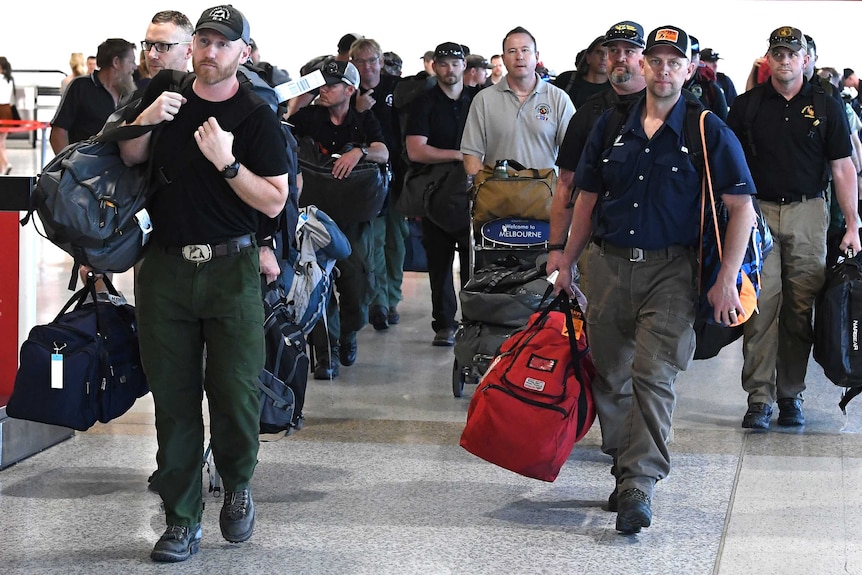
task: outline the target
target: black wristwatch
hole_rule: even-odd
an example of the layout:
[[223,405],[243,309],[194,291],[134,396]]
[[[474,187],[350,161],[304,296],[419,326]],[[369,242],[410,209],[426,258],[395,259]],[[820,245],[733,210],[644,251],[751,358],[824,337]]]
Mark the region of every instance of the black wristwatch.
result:
[[367,157],[368,153],[368,148],[365,146],[361,146],[360,148],[362,155],[362,159],[364,159]]
[[223,168],[221,173],[225,179],[231,179],[237,177],[240,166],[240,161],[236,160],[231,164],[227,165]]

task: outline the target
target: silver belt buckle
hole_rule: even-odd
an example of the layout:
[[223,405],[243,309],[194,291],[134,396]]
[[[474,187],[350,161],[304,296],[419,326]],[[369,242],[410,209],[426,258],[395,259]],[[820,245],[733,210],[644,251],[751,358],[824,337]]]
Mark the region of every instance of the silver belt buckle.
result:
[[182,247],[182,256],[187,261],[195,263],[202,263],[210,261],[212,258],[212,247],[208,244],[195,244],[193,245],[186,245]]
[[631,248],[630,253],[631,251],[629,260],[632,262],[641,262],[645,261],[644,257],[644,253],[643,249],[639,248]]

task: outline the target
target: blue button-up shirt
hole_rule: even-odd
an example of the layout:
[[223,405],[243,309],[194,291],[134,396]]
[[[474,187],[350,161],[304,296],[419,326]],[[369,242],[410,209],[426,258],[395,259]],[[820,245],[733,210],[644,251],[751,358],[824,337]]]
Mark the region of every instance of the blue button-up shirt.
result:
[[[604,132],[611,111],[606,112],[596,123],[576,170],[575,181],[577,188],[600,195],[593,216],[594,236],[618,247],[637,247],[648,250],[661,249],[672,245],[695,246],[699,241],[701,202],[701,177],[690,158],[683,132],[683,125],[686,109],[685,99],[681,96],[665,122],[651,138],[646,137],[641,121],[645,100],[641,99],[626,120],[620,136],[609,150],[603,150]],[[705,124],[708,159],[716,198],[723,194],[755,194],[755,188],[739,141],[730,129],[714,114],[708,114]]]

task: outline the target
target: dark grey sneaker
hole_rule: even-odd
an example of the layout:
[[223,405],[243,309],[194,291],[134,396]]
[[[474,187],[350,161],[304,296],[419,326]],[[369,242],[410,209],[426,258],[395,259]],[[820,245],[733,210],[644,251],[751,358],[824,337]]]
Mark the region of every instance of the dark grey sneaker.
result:
[[226,493],[219,520],[222,535],[228,541],[234,543],[244,542],[250,538],[254,529],[255,509],[249,488],[241,491]]
[[741,427],[751,429],[760,429],[765,430],[769,428],[773,411],[771,406],[764,403],[752,403],[749,407],[742,421]]
[[805,424],[805,419],[802,408],[802,401],[794,398],[778,399],[779,415],[777,422],[779,426],[801,426]]
[[650,526],[652,517],[649,497],[639,489],[631,488],[624,491],[618,495],[618,513],[616,523],[616,530],[626,535],[634,534],[640,532],[642,528]]
[[164,533],[154,546],[150,556],[153,561],[162,562],[179,562],[187,560],[190,556],[198,552],[202,534],[201,524],[199,524],[191,528],[184,526],[169,525]]

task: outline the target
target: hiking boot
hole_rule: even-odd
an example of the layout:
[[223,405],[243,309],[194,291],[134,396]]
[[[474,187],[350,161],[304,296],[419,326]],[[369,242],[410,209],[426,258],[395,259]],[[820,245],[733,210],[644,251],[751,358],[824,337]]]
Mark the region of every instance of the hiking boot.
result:
[[202,534],[201,524],[197,525],[191,528],[185,526],[169,525],[154,547],[150,556],[153,561],[162,562],[179,562],[184,561],[194,554],[198,552]]
[[642,528],[650,526],[652,517],[650,505],[650,499],[645,493],[638,489],[633,488],[624,490],[618,497],[618,514],[616,522],[616,530],[626,535],[633,534],[640,532]]
[[455,342],[454,336],[457,328],[452,327],[440,328],[435,332],[435,336],[432,342],[432,346],[447,346],[449,347],[454,346]]
[[328,357],[322,357],[316,364],[313,371],[314,380],[330,380],[339,376],[339,367],[337,362]]
[[228,541],[234,543],[244,542],[250,538],[254,529],[255,509],[250,490],[246,488],[245,490],[226,493],[219,519],[219,523],[223,537]]
[[615,487],[612,493],[608,496],[607,510],[610,512],[618,512],[618,489]]
[[350,366],[354,364],[357,358],[357,345],[356,334],[354,331],[353,334],[339,341],[339,349],[338,354],[341,365],[346,366]]
[[781,426],[804,426],[805,420],[802,408],[802,400],[792,398],[778,399],[779,415],[776,423]]
[[388,317],[388,310],[386,307],[379,305],[374,305],[369,310],[369,323],[371,323],[375,330],[380,331],[385,330],[389,328]]
[[741,427],[745,428],[756,429],[761,429],[765,430],[769,428],[771,418],[773,411],[771,406],[764,403],[752,403],[749,407],[742,421]]
[[400,315],[395,306],[388,308],[387,320],[390,325],[397,325],[400,321]]

